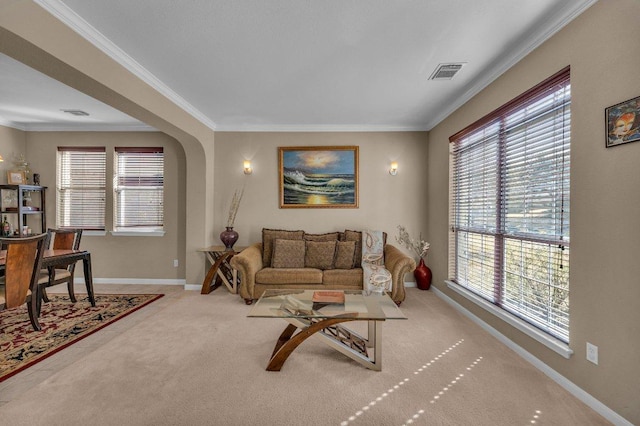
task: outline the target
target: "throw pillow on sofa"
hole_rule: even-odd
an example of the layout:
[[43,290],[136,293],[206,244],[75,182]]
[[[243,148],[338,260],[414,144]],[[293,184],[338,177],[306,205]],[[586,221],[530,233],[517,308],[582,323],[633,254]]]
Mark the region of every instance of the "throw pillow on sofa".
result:
[[272,261],[273,245],[273,241],[277,239],[296,240],[302,240],[305,232],[302,230],[293,231],[270,229],[263,228],[262,232],[263,254],[263,267],[267,267],[271,265]]
[[344,236],[345,241],[355,241],[355,253],[353,263],[353,268],[361,268],[362,250],[362,232],[358,231],[346,230],[345,229]]
[[314,268],[324,270],[329,269],[333,269],[333,265],[335,254],[335,250],[337,241],[315,242],[317,241],[306,241],[305,263],[305,267],[310,268]]
[[305,268],[305,240],[296,240],[276,239],[273,243],[273,250],[271,268]]
[[339,232],[329,232],[331,233],[317,234],[313,234],[305,233],[304,236],[304,240],[309,241],[321,241],[319,242],[328,241],[334,241],[338,240],[339,234]]
[[336,252],[334,262],[334,269],[353,269],[356,245],[356,241],[338,241],[336,247]]

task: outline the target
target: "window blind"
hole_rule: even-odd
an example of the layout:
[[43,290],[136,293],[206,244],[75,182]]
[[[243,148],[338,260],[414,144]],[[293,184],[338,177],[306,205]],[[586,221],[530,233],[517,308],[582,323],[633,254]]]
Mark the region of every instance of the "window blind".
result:
[[62,228],[81,228],[87,230],[105,230],[105,224],[106,151],[104,147],[58,147],[57,154],[57,195],[56,199],[57,227]]
[[114,225],[116,230],[143,230],[160,230],[163,226],[163,203],[164,161],[163,148],[125,147],[115,147],[114,192]]
[[568,342],[569,334],[569,219],[570,133],[570,71],[566,68],[527,92],[452,137],[452,186],[451,243],[455,249],[452,264],[453,281],[559,339]]

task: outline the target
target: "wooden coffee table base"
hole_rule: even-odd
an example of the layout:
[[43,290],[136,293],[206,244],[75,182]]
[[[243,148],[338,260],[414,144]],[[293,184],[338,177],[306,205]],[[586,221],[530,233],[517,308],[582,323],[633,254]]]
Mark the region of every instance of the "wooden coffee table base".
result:
[[[366,367],[379,372],[382,366],[382,353],[381,349],[382,333],[382,324],[378,324],[379,320],[368,320],[368,337],[365,338],[338,324],[345,322],[358,320],[353,318],[342,318],[338,316],[327,318],[285,318],[289,323],[278,339],[266,370],[271,371],[280,371],[284,363],[294,350],[309,337],[316,335],[326,344]],[[373,348],[373,358],[369,354],[367,348]],[[297,329],[301,330],[294,335]]]

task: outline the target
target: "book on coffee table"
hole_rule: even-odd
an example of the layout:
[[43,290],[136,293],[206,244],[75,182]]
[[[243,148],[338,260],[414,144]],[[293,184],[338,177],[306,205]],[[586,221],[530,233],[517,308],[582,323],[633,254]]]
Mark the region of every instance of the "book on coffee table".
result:
[[314,303],[333,304],[345,304],[345,299],[344,292],[340,291],[315,291],[312,296],[312,300]]

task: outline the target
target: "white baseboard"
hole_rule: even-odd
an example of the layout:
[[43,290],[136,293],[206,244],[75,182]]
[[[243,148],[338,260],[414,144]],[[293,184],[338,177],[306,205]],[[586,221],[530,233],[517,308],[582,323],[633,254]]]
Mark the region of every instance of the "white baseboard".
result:
[[[135,278],[93,278],[93,284],[122,284],[143,285],[147,284],[160,285],[183,285],[187,288],[186,280],[182,279],[153,279],[147,278],[143,279]],[[74,277],[74,285],[84,285],[85,282],[83,277]],[[202,285],[197,285],[198,289],[200,289]]]
[[630,422],[566,378],[524,349],[509,339],[507,337],[459,304],[444,293],[433,286],[430,288],[435,294],[481,327],[538,369],[592,409],[617,426],[634,426]]

